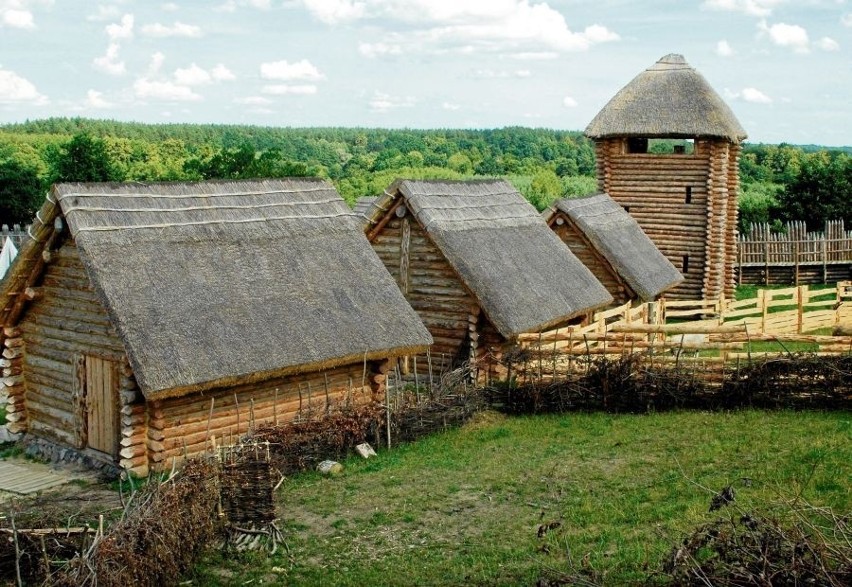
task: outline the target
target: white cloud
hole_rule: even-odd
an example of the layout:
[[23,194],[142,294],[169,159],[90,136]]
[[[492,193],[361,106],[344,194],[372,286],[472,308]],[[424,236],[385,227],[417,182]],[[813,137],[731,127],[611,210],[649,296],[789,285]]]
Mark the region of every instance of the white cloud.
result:
[[264,93],[274,95],[312,95],[318,92],[317,86],[312,84],[296,85],[278,84],[276,85],[267,85],[263,87],[261,91]]
[[516,53],[510,56],[514,59],[523,60],[549,60],[556,59],[559,55],[555,52],[519,52],[521,53]]
[[814,44],[818,47],[824,51],[830,52],[839,51],[840,47],[839,43],[833,39],[828,37],[823,37]]
[[175,83],[182,85],[191,86],[204,85],[213,82],[211,74],[193,62],[188,68],[177,68],[174,73]]
[[33,9],[37,6],[44,6],[48,7],[53,4],[53,0],[0,0],[0,28],[6,27],[27,30],[34,30],[36,27]]
[[174,12],[178,10],[179,10],[179,6],[175,3],[168,2],[170,3],[165,3],[161,5],[161,9],[166,12]]
[[0,68],[0,104],[16,103],[23,102],[39,105],[43,105],[48,103],[48,99],[43,95],[39,93],[34,84],[12,71]]
[[193,62],[189,67],[176,69],[173,76],[176,84],[190,86],[206,85],[214,82],[229,81],[236,79],[236,76],[223,64],[218,64],[211,70],[206,70]]
[[112,42],[122,40],[133,38],[134,16],[131,14],[125,14],[122,17],[120,22],[107,25],[104,30]]
[[268,10],[271,6],[271,0],[227,0],[224,3],[214,8],[214,10],[222,12],[234,12],[241,7],[249,7],[264,10]]
[[496,79],[519,78],[526,78],[531,77],[532,73],[528,70],[517,70],[513,71],[484,69],[474,70],[472,75],[474,78],[485,79]]
[[88,15],[86,20],[95,22],[113,20],[119,17],[120,11],[118,7],[114,5],[98,5],[96,12]]
[[736,100],[740,100],[751,103],[760,104],[770,104],[773,102],[772,98],[756,88],[748,87],[739,92],[738,92],[725,88],[724,92],[727,98]]
[[441,107],[445,110],[452,111],[456,111],[460,109],[462,107],[458,104],[448,102],[444,102]]
[[[355,20],[364,17],[367,12],[367,3],[362,1],[352,0],[303,0],[304,7],[317,19],[328,24],[335,24],[339,22]],[[378,2],[373,2],[373,4],[378,4]]]
[[531,0],[405,0],[300,0],[302,6],[318,20],[330,24],[361,19],[383,20],[393,27],[395,21],[404,25],[405,33],[388,33],[384,42],[413,51],[422,51],[424,47],[442,51],[471,52],[481,50],[524,52],[540,47],[560,51],[585,50],[595,44],[614,41],[620,38],[618,34],[599,24],[592,24],[579,33],[570,30],[562,14],[545,3]]
[[260,67],[260,74],[263,79],[282,81],[292,81],[296,80],[315,81],[325,79],[325,76],[312,64],[308,60],[305,59],[292,63],[285,60],[274,62],[262,63]]
[[159,72],[165,60],[165,55],[161,52],[155,52],[151,57],[147,72],[147,77],[152,77],[156,76]]
[[841,24],[847,27],[852,27],[852,13],[847,13],[841,16]]
[[176,21],[173,25],[169,26],[158,23],[142,26],[142,33],[148,36],[162,38],[171,37],[197,38],[202,36],[202,31],[199,26],[186,24]]
[[412,96],[401,97],[393,96],[385,93],[376,91],[373,96],[369,101],[370,110],[377,113],[381,113],[400,108],[408,108],[414,106],[416,101]]
[[249,96],[247,97],[234,99],[233,102],[239,104],[253,106],[263,106],[268,105],[273,103],[273,101],[267,98],[260,96]]
[[92,63],[93,68],[110,75],[120,75],[124,74],[126,70],[125,66],[125,62],[119,59],[119,53],[120,47],[118,43],[110,43],[108,47],[105,55],[95,58]]
[[106,109],[111,108],[115,105],[104,98],[102,92],[91,89],[87,93],[85,104],[88,107],[98,109]]
[[701,6],[704,9],[737,12],[741,12],[753,16],[765,17],[770,15],[773,9],[785,0],[705,0]]
[[566,96],[563,100],[563,105],[568,108],[574,108],[578,106],[578,102],[574,98],[570,96]]
[[729,57],[733,56],[735,52],[729,43],[725,40],[720,40],[717,44],[715,50],[716,54],[722,57]]
[[12,8],[0,8],[0,24],[12,28],[27,29],[31,30],[36,28],[33,15],[31,11]]
[[163,81],[151,80],[147,78],[141,78],[134,82],[133,89],[136,97],[142,100],[148,99],[174,102],[185,101],[198,101],[203,100],[201,96],[193,91],[190,87],[167,81]]
[[215,66],[210,72],[212,78],[216,81],[231,81],[236,79],[236,77],[225,65],[220,63]]
[[402,48],[398,45],[391,45],[383,42],[371,43],[361,42],[358,46],[359,53],[364,56],[370,58],[386,55],[397,55],[402,53]]
[[806,53],[809,49],[809,40],[807,32],[804,28],[798,25],[790,25],[783,23],[778,23],[770,26],[763,20],[758,26],[759,30],[763,33],[767,34],[772,42],[779,46],[789,48],[798,53]]

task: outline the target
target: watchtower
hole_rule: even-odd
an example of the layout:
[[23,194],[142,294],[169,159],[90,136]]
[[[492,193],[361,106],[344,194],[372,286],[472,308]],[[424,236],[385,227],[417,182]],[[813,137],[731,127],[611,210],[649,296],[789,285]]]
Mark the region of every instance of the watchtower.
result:
[[596,143],[598,189],[607,193],[630,213],[661,251],[684,276],[684,281],[668,293],[669,297],[685,299],[715,299],[733,296],[736,255],[738,171],[741,142],[747,135],[731,110],[703,77],[681,55],[669,54],[642,72],[616,94],[587,127],[584,133]]

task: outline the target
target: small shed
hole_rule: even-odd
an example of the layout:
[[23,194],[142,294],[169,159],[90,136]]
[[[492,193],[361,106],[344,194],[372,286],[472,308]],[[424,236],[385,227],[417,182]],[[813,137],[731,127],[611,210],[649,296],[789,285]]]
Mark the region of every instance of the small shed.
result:
[[[736,255],[737,196],[739,187],[738,163],[746,133],[731,110],[700,73],[690,66],[682,55],[668,54],[635,77],[611,99],[587,126],[584,134],[595,141],[598,188],[626,208],[661,251],[684,276],[684,280],[670,291],[669,297],[691,299],[714,299],[733,296]],[[676,139],[681,143],[670,153],[655,151],[653,143],[660,139]]]
[[597,194],[584,197],[558,200],[542,214],[546,222],[571,250],[607,288],[618,305],[629,301],[653,301],[665,292],[683,281],[683,276],[659,250],[630,215],[607,194]]
[[301,178],[261,181],[131,184],[60,184],[53,187],[32,226],[30,240],[0,288],[6,301],[2,308],[4,384],[9,388],[8,428],[48,456],[70,456],[91,466],[125,469],[139,474],[204,450],[213,436],[235,438],[253,425],[323,414],[333,403],[369,400],[382,392],[391,358],[425,349],[433,341],[364,237],[362,223],[327,181]]
[[434,338],[433,357],[439,354],[456,363],[496,359],[519,334],[541,331],[584,319],[591,312],[610,303],[613,297],[547,226],[533,206],[508,182],[501,180],[461,181],[427,181],[397,180],[372,204],[365,227],[368,239]]

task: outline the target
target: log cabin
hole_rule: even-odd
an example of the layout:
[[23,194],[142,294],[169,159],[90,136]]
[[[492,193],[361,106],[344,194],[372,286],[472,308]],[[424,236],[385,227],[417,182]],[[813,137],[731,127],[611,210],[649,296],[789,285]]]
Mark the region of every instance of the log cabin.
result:
[[[608,194],[628,211],[660,250],[684,276],[684,280],[670,291],[668,297],[686,299],[716,299],[733,295],[736,258],[738,171],[741,144],[747,135],[731,110],[702,75],[689,65],[682,55],[669,54],[637,76],[614,96],[588,125],[584,134],[595,141],[598,191]],[[654,143],[660,139],[681,140],[672,153],[655,152]]]
[[612,301],[612,296],[546,224],[532,205],[505,180],[459,181],[427,181],[397,180],[372,203],[364,226],[368,239],[433,337],[432,357],[446,357],[448,364],[470,363],[478,367],[480,376],[500,375],[499,360],[521,333],[538,332],[579,321]]
[[618,305],[631,301],[642,302],[654,301],[664,293],[683,281],[683,276],[659,250],[630,215],[607,194],[595,194],[584,197],[558,200],[542,214],[547,224],[608,290]]
[[4,385],[8,386],[7,428],[46,456],[69,455],[88,466],[142,475],[207,449],[211,438],[236,437],[254,425],[322,415],[334,404],[372,400],[382,394],[389,363],[395,357],[425,350],[433,340],[363,235],[362,224],[330,184],[320,179],[133,184],[60,184],[53,187],[30,230],[32,238],[1,285],[5,303],[2,309]]

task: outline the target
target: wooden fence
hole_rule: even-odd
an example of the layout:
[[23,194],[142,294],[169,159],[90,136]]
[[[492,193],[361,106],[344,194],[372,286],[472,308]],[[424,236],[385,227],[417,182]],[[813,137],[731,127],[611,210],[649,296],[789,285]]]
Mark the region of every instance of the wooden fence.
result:
[[[562,377],[586,370],[596,357],[618,358],[633,353],[653,364],[690,365],[708,373],[707,377],[720,376],[727,365],[768,355],[776,355],[804,348],[821,355],[834,355],[852,352],[852,335],[814,334],[821,329],[841,327],[852,329],[852,282],[840,282],[835,288],[812,290],[806,286],[777,290],[759,290],[756,298],[740,301],[656,301],[633,308],[629,304],[594,315],[589,325],[521,336],[519,342],[523,366],[515,366],[515,373],[542,379]],[[778,350],[766,351],[763,343],[774,343]]]
[[20,250],[25,240],[29,238],[28,231],[27,233],[28,226],[22,226],[19,224],[15,224],[10,228],[8,224],[3,224],[0,228],[0,248],[4,242],[5,243],[6,236],[10,238],[18,250]]
[[739,282],[743,283],[744,277],[755,270],[760,271],[763,283],[769,285],[772,281],[770,276],[774,268],[777,275],[779,268],[791,268],[793,273],[783,272],[779,273],[792,278],[791,283],[800,284],[800,272],[806,269],[812,274],[815,270],[822,275],[822,282],[827,281],[832,265],[852,265],[852,231],[845,229],[843,220],[827,221],[823,232],[808,232],[803,221],[788,222],[784,233],[773,233],[767,223],[752,224],[748,232],[738,237],[737,250],[737,262],[739,269]]

